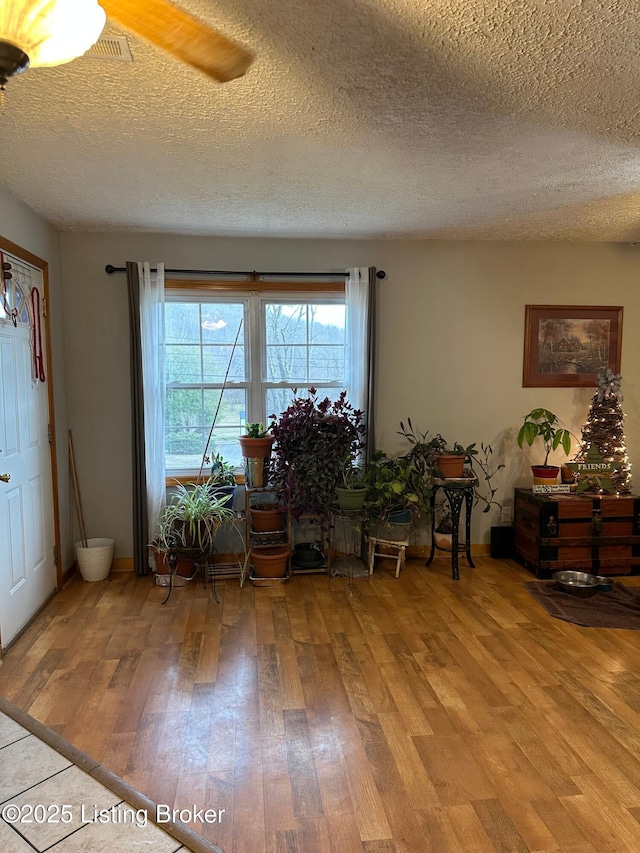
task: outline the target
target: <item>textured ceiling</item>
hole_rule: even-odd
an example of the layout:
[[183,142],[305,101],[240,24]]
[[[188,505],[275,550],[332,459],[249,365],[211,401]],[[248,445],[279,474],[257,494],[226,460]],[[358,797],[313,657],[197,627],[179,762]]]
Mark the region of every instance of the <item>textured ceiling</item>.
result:
[[246,76],[222,86],[131,36],[132,64],[86,57],[56,69],[32,69],[9,83],[1,130],[0,180],[16,195],[60,229],[90,231],[156,231],[208,235],[327,237],[640,240],[640,4],[634,0],[243,0],[181,0],[180,5],[254,50],[258,58]]

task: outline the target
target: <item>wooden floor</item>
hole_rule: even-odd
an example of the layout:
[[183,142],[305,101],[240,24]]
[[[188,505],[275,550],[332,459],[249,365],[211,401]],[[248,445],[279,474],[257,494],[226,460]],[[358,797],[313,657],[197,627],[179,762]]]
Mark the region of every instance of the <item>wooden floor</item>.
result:
[[393,563],[381,563],[372,579],[356,579],[352,596],[346,580],[319,575],[297,577],[280,587],[257,589],[230,579],[219,584],[220,604],[198,583],[175,590],[167,606],[160,606],[166,591],[146,579],[119,572],[103,583],[71,582],[9,651],[0,670],[0,693],[155,800],[176,808],[203,807],[225,810],[220,825],[190,825],[228,853],[351,853],[525,851],[640,851],[640,631],[585,629],[551,618],[522,586],[531,576],[513,562],[478,558],[475,571],[461,564],[461,581],[452,582],[447,558],[438,556],[430,569],[410,560],[400,579],[393,578]]

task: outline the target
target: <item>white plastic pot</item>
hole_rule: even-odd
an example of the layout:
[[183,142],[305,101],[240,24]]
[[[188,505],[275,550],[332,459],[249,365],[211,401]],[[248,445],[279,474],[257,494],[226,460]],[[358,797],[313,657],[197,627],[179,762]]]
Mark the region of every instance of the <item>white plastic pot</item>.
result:
[[75,543],[76,559],[82,578],[86,581],[100,581],[106,579],[110,572],[113,560],[115,540],[107,538],[93,538],[86,540],[86,547],[80,542]]

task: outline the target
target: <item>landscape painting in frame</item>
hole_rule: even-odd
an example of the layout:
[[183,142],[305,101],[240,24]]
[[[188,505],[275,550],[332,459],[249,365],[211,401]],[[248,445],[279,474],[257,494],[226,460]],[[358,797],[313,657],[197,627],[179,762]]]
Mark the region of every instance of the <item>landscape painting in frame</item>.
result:
[[525,310],[525,336],[523,387],[595,387],[597,374],[608,366],[615,373],[620,373],[622,321],[623,307],[590,306],[526,305]]

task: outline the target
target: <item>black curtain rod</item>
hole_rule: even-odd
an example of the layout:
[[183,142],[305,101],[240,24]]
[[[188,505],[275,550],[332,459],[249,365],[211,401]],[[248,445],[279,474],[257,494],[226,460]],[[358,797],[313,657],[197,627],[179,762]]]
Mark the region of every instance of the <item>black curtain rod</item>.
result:
[[[233,276],[276,276],[305,277],[325,277],[334,278],[342,276],[346,277],[349,273],[331,272],[290,272],[272,271],[268,272],[260,271],[239,271],[171,269],[165,269],[166,274],[204,275]],[[126,272],[126,267],[117,267],[109,264],[104,267],[107,274],[122,273]],[[386,278],[386,273],[383,269],[376,272],[377,278],[382,279]],[[157,271],[154,267],[151,271]]]

